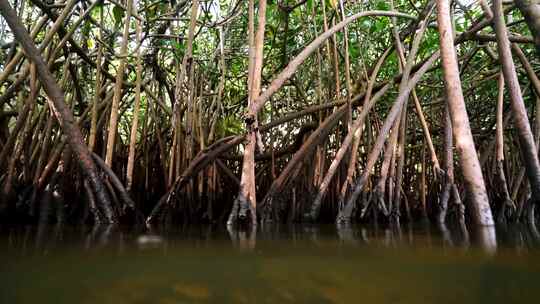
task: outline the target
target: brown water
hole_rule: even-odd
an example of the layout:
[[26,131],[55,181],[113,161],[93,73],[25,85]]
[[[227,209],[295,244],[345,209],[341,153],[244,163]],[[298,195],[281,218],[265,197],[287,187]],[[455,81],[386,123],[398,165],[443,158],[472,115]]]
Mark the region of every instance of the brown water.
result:
[[[287,303],[537,303],[540,278],[540,260],[539,239],[527,229],[517,226],[489,231],[441,231],[438,227],[424,226],[393,228],[356,226],[343,228],[332,226],[278,226],[260,227],[254,232],[227,231],[224,227],[190,227],[159,229],[149,232],[142,229],[124,229],[117,227],[78,228],[54,226],[30,227],[0,227],[0,303]],[[147,235],[159,235],[161,239]]]

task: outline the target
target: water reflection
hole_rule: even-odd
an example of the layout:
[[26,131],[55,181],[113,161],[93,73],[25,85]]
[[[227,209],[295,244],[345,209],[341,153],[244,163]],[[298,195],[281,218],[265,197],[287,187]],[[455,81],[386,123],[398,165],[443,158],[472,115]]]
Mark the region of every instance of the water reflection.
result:
[[516,249],[522,251],[538,247],[540,240],[538,232],[529,225],[516,224],[493,227],[474,227],[469,229],[463,224],[448,226],[443,224],[435,225],[421,223],[416,225],[408,224],[402,225],[372,226],[348,224],[328,225],[261,225],[255,229],[214,226],[189,226],[169,227],[165,226],[155,227],[125,227],[114,225],[101,225],[77,227],[62,224],[30,226],[0,226],[0,245],[23,252],[29,252],[31,242],[35,251],[47,252],[55,248],[76,247],[87,250],[98,250],[102,248],[122,248],[126,246],[134,246],[140,249],[162,248],[190,243],[189,246],[211,246],[216,242],[223,244],[228,242],[235,248],[248,251],[256,249],[259,242],[267,243],[276,241],[293,246],[300,243],[318,246],[330,242],[335,242],[334,246],[374,246],[384,248],[398,248],[407,247],[480,249],[489,254],[495,254],[499,247]]
[[491,226],[481,226],[476,228],[476,230],[479,246],[488,254],[495,254],[497,249],[497,242],[495,230],[495,227]]
[[227,231],[234,246],[243,250],[255,250],[257,229],[250,226],[245,229],[234,229],[232,225],[227,225]]

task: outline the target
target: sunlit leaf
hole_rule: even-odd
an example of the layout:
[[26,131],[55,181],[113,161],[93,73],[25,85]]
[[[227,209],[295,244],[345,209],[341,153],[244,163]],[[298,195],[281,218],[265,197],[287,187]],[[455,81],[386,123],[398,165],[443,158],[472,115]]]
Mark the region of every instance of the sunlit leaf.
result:
[[337,10],[338,6],[337,0],[329,0],[329,2],[332,7]]

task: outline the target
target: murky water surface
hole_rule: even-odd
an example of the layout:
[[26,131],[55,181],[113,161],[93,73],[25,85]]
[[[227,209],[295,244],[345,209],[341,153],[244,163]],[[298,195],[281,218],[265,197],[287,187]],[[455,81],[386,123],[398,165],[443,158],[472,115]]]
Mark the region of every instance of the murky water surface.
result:
[[265,226],[251,232],[228,231],[225,227],[200,226],[165,228],[152,230],[104,226],[79,228],[54,226],[0,227],[0,303],[299,303],[537,303],[540,282],[540,238],[522,226],[500,227],[495,231],[442,230],[436,226],[420,225],[397,228],[365,226],[340,227],[330,226]]

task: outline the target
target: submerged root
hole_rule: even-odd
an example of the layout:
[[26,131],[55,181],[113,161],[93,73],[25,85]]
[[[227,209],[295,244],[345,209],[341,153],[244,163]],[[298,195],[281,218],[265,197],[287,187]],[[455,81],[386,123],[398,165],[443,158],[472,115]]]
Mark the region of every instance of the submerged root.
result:
[[235,200],[228,219],[227,224],[229,226],[237,224],[246,224],[250,223],[254,226],[257,226],[257,219],[256,210],[253,205],[243,194],[239,194]]

